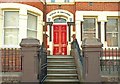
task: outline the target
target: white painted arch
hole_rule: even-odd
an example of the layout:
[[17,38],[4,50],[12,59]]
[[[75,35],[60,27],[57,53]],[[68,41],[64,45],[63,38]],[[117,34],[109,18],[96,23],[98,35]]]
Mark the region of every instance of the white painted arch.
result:
[[48,13],[47,16],[47,20],[45,21],[49,22],[53,22],[55,18],[60,17],[64,18],[64,20],[65,18],[67,22],[73,22],[74,20],[74,15],[70,12],[66,10],[58,9],[60,10],[54,10]]

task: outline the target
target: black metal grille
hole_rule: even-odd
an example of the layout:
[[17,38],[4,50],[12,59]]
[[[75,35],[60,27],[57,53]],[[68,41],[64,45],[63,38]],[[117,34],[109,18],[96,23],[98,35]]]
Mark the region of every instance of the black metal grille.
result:
[[112,48],[111,50],[110,48],[108,49],[105,48],[101,53],[102,53],[100,59],[101,73],[104,75],[110,75],[114,76],[112,75],[116,76],[120,76],[120,49],[116,49],[118,48],[114,49]]
[[40,49],[38,54],[39,62],[39,77],[40,83],[43,83],[47,76],[47,53],[43,45],[40,47]]

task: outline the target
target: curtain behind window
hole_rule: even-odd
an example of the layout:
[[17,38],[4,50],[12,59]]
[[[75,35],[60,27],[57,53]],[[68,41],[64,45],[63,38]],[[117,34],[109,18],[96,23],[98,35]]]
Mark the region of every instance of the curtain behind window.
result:
[[29,13],[28,14],[27,27],[27,37],[30,37],[37,38],[37,16],[33,15]]
[[109,18],[107,23],[106,32],[107,37],[106,35],[107,41],[107,46],[110,47],[117,47],[118,45],[118,19],[114,18]]
[[18,41],[19,27],[18,29],[19,23],[19,12],[17,11],[5,11],[4,14],[4,44],[7,45],[18,45]]
[[83,39],[86,38],[92,37],[96,37],[96,19],[94,18],[84,18],[83,27],[82,31],[83,29],[83,33],[82,37]]

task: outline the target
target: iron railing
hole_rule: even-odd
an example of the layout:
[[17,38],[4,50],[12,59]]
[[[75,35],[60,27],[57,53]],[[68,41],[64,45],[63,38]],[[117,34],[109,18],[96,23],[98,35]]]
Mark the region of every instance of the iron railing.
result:
[[39,79],[41,84],[43,83],[47,76],[47,53],[42,43],[42,47],[41,45],[38,55],[39,63]]
[[[120,76],[120,49],[109,48],[107,49],[106,47],[105,50],[104,48],[102,52],[101,50],[100,63],[101,75],[107,75],[116,76]],[[84,51],[82,54],[80,48],[79,49],[79,45],[76,38],[71,44],[71,48],[73,49],[77,49],[78,55],[79,53],[79,58],[82,64],[83,64],[83,59]]]
[[77,39],[76,39],[72,41],[74,42],[71,43],[71,48],[73,49],[77,49],[77,51],[79,55],[79,59],[83,66],[83,57],[78,43]]
[[100,59],[100,61],[101,71],[103,75],[110,75],[114,76],[112,75],[117,76],[119,75],[120,77],[120,49],[116,49],[118,48],[114,49],[112,48],[111,50],[110,48],[108,49],[105,48],[102,52]]
[[77,71],[78,75],[78,78],[81,83],[83,80],[83,58],[79,45],[77,41],[77,39],[74,39],[72,43],[71,44],[71,55],[74,57]]
[[22,60],[21,56],[21,52],[20,48],[2,48],[0,49],[0,53],[1,57],[0,55],[1,59],[1,62],[2,72],[21,72],[22,68],[22,63],[21,58]]

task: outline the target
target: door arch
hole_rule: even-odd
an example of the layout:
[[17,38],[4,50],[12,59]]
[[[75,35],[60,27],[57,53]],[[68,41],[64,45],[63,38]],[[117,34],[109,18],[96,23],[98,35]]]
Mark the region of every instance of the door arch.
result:
[[[47,33],[49,37],[48,38],[48,43],[49,47],[48,50],[49,50],[51,55],[67,55],[71,52],[67,49],[70,49],[70,44],[68,44],[68,29],[67,22],[73,22],[74,18],[73,19],[73,14],[68,11],[64,10],[54,10],[47,14],[47,22],[53,22],[52,27],[48,26],[47,27],[48,30]],[[49,41],[49,38],[51,38],[49,31],[50,32],[52,33],[52,41]]]
[[61,10],[54,10],[48,13],[47,16],[46,21],[49,22],[53,22],[54,20],[54,18],[59,17],[61,17],[66,18],[67,22],[73,22],[74,20],[74,15],[70,12],[69,11],[60,9]]

